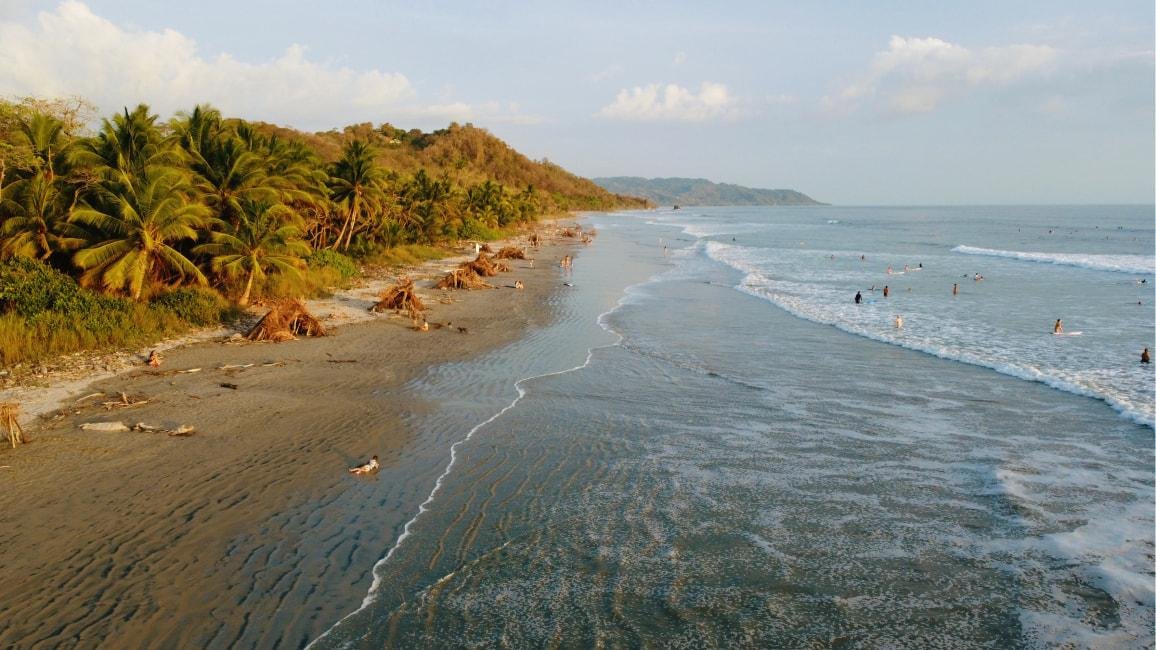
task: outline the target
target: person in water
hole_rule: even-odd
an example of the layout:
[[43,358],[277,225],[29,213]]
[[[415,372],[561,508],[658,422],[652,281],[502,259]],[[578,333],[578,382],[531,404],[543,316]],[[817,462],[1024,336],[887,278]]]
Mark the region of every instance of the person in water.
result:
[[862,301],[862,297],[861,292],[857,291],[854,297],[854,300],[855,304],[860,304]]
[[885,285],[882,290],[882,294],[884,298],[890,297],[889,296],[889,286]]
[[896,315],[894,321],[896,329],[903,329],[903,319],[901,315]]
[[953,283],[952,296],[958,295],[958,283]]
[[1057,319],[1054,325],[1053,332],[1055,334],[1062,334],[1064,331],[1062,321],[1062,319]]
[[1150,359],[1149,348],[1145,347],[1142,352],[1141,357],[1141,363],[1146,364],[1150,363]]
[[378,457],[377,455],[373,455],[370,461],[362,465],[348,469],[348,471],[353,474],[358,475],[367,474],[376,470],[380,467]]

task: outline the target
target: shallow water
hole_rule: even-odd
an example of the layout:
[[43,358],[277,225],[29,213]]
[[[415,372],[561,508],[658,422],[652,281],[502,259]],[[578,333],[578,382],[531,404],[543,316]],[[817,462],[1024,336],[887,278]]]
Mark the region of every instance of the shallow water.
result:
[[[377,645],[638,646],[1052,646],[1151,647],[1153,643],[1153,403],[1151,370],[1136,363],[1140,347],[1153,345],[1152,208],[723,209],[590,217],[601,234],[578,255],[569,286],[556,296],[559,321],[517,343],[470,362],[437,367],[409,387],[417,396],[444,400],[435,412],[417,415],[417,427],[454,442],[434,491],[374,569],[375,583],[363,606],[314,643],[318,647]],[[1049,325],[1058,316],[1081,337],[1052,337]],[[858,307],[850,299],[857,288],[874,300]],[[889,284],[888,300],[867,289]],[[903,331],[893,326],[894,313],[904,314]],[[1050,254],[1039,260],[1005,252]]]

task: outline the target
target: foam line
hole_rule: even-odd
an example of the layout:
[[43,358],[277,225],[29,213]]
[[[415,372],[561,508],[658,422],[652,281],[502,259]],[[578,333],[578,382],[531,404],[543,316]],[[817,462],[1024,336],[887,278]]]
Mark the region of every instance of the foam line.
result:
[[626,288],[615,306],[598,316],[596,322],[603,330],[616,336],[617,340],[611,343],[590,347],[583,363],[574,367],[519,379],[513,384],[518,394],[511,403],[469,430],[463,438],[450,445],[450,458],[444,470],[437,478],[433,488],[427,497],[419,506],[418,512],[403,526],[403,530],[393,545],[383,557],[374,564],[372,571],[374,579],[360,607],[345,616],[306,646],[306,650],[311,649],[350,618],[365,610],[376,600],[381,581],[378,570],[387,563],[410,535],[412,528],[423,513],[427,511],[456,463],[458,447],[471,439],[480,429],[493,422],[515,407],[527,393],[523,384],[534,380],[571,373],[589,367],[595,351],[621,345],[624,339],[622,335],[610,328],[604,319],[624,305],[632,289],[654,281],[658,278],[651,278],[646,281]]
[[1156,257],[1140,255],[1115,255],[1035,252],[991,249],[962,245],[952,248],[952,252],[973,255],[1009,258],[1023,261],[1080,267],[1089,269],[1134,274],[1153,274],[1156,270]]

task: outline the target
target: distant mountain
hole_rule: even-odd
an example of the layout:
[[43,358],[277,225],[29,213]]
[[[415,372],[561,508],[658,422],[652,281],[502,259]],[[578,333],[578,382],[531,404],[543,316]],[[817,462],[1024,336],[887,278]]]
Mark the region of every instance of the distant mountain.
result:
[[795,190],[778,189],[774,190],[750,188],[726,183],[715,183],[705,179],[679,178],[604,177],[591,179],[598,185],[612,193],[646,198],[659,205],[702,206],[709,205],[827,205]]

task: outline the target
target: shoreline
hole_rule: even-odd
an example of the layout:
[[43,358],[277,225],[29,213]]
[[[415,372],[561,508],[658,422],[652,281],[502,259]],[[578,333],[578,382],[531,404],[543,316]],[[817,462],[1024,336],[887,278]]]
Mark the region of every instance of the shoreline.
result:
[[[438,276],[467,256],[440,259],[409,271],[429,309],[429,322],[455,325],[427,332],[410,330],[408,317],[370,313],[367,309],[394,279],[374,281],[307,306],[328,327],[337,327],[330,336],[283,343],[219,343],[215,329],[167,350],[165,364],[155,370],[140,364],[101,377],[30,388],[43,392],[40,401],[21,410],[32,444],[3,453],[1,475],[18,497],[0,511],[0,544],[28,551],[12,555],[0,582],[0,613],[10,622],[0,640],[18,644],[56,643],[152,645],[304,645],[356,607],[368,590],[373,568],[429,491],[427,485],[445,464],[444,450],[407,425],[407,414],[439,407],[415,402],[406,395],[405,383],[436,365],[466,359],[507,344],[554,318],[547,301],[560,284],[559,258],[582,250],[577,239],[559,237],[560,222],[543,222],[546,242],[532,254],[539,264],[513,259],[511,271],[488,279],[497,289],[445,292],[430,288]],[[97,421],[141,422],[171,430],[184,423],[197,428],[191,437],[169,437],[165,433],[81,431],[78,424]],[[382,472],[366,481],[349,476],[344,469],[375,453],[381,456]],[[101,408],[123,393],[140,406]],[[525,290],[505,288],[516,280],[525,282]]]

